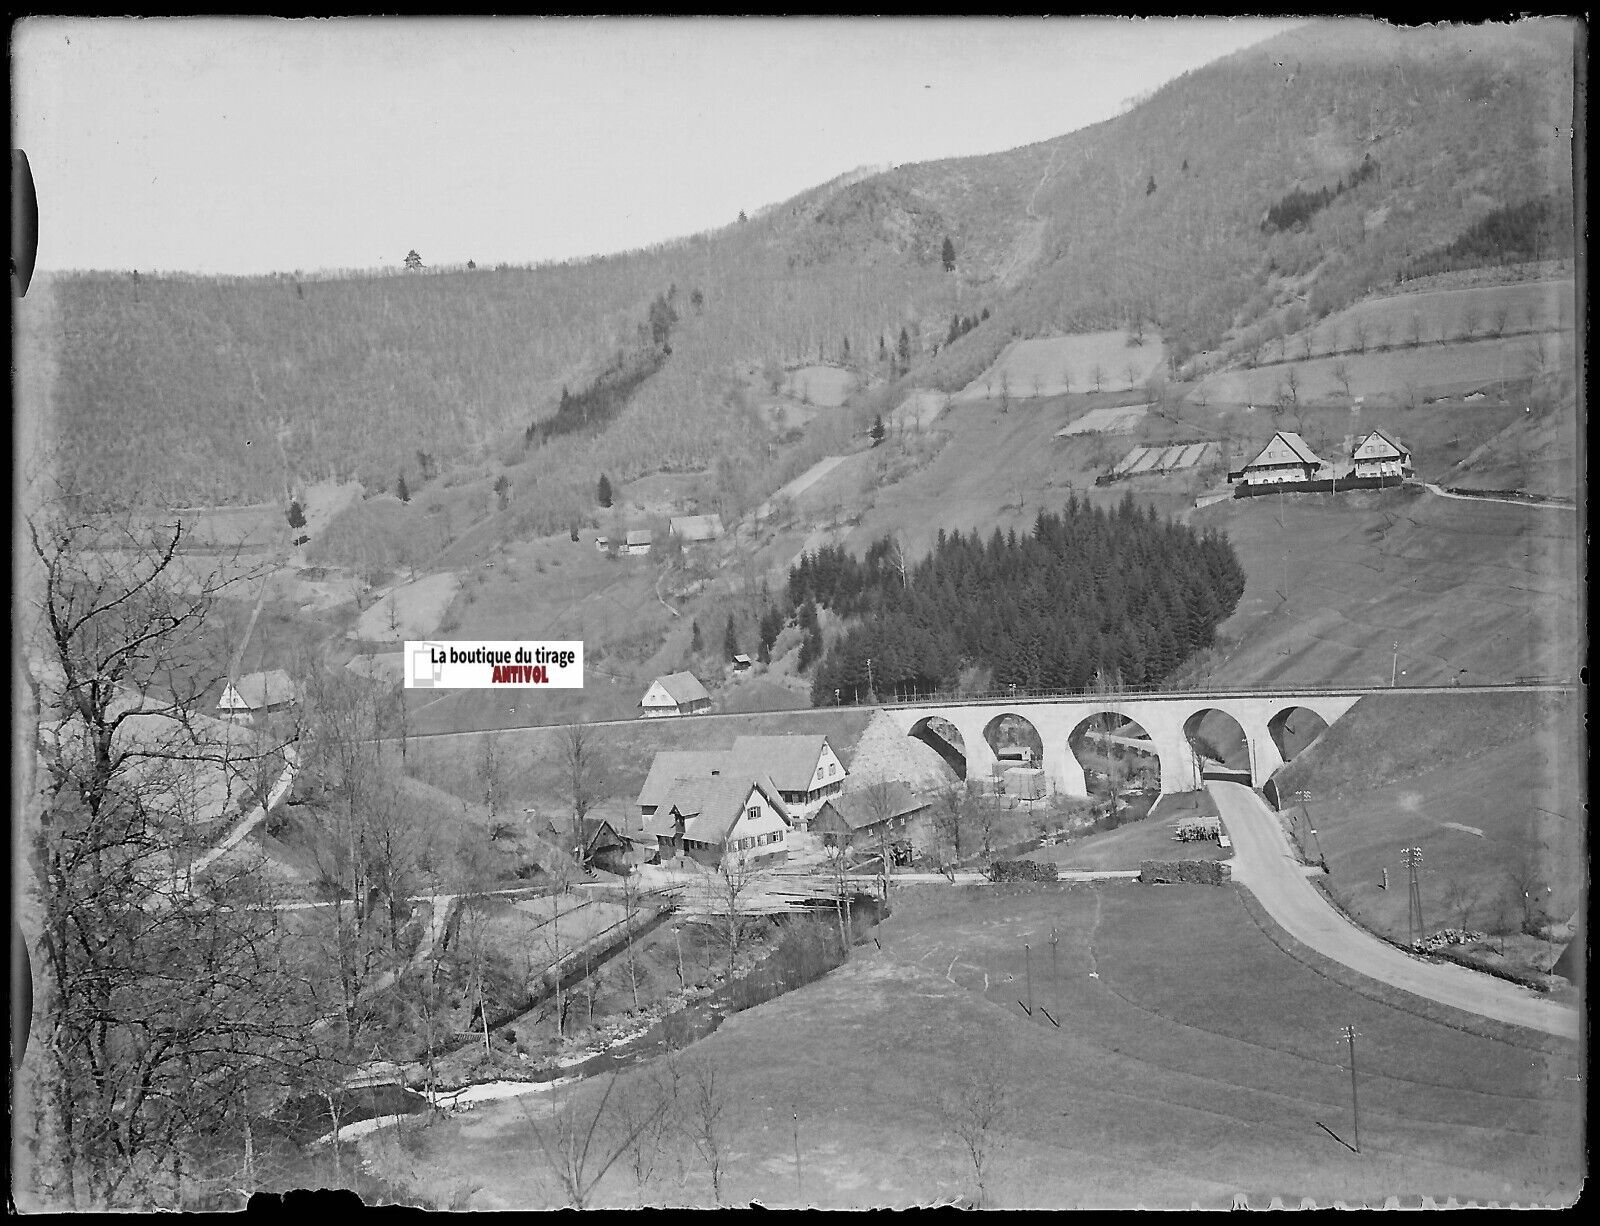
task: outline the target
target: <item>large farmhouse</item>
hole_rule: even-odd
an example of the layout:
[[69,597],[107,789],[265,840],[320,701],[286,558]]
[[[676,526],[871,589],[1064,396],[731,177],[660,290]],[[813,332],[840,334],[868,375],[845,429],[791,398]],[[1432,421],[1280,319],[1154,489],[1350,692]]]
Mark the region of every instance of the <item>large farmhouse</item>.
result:
[[1228,473],[1229,482],[1239,480],[1251,485],[1273,484],[1308,481],[1314,479],[1324,463],[1295,432],[1279,431],[1258,454],[1239,471]]
[[779,788],[794,824],[804,830],[826,799],[840,793],[848,773],[829,744],[826,735],[795,735],[740,736],[736,739],[731,752],[735,762],[754,764],[767,773]]
[[709,709],[711,705],[710,696],[698,679],[690,672],[680,672],[656,678],[640,701],[644,718],[684,715],[698,713]]
[[718,539],[723,535],[723,525],[718,514],[673,517],[669,519],[669,533],[678,537],[686,544],[703,542]]
[[645,832],[655,836],[661,859],[686,858],[711,868],[762,867],[785,861],[790,818],[782,799],[768,781],[761,781],[748,774],[718,775],[677,779],[645,824]]
[[1403,444],[1381,430],[1375,429],[1357,444],[1352,453],[1355,477],[1408,477],[1412,475],[1411,453]]

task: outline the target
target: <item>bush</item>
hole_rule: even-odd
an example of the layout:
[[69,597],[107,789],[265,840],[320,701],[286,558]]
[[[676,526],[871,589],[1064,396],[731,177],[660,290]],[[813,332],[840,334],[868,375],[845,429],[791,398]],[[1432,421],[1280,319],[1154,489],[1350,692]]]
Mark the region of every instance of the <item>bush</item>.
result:
[[1021,860],[1019,861],[996,861],[989,867],[988,874],[989,879],[994,882],[1039,881],[1054,881],[1059,878],[1056,864]]
[[1228,883],[1231,879],[1231,868],[1224,862],[1207,860],[1191,861],[1145,861],[1141,863],[1139,880],[1145,884],[1178,883],[1220,886]]

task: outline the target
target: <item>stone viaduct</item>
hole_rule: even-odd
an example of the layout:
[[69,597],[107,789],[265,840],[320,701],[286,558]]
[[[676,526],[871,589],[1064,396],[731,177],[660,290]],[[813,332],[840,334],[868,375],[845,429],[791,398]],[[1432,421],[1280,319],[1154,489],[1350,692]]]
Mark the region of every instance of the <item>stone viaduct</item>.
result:
[[[1162,793],[1187,791],[1201,786],[1203,765],[1189,738],[1206,712],[1221,711],[1238,723],[1248,749],[1250,782],[1258,788],[1283,764],[1282,741],[1284,726],[1296,711],[1309,710],[1330,726],[1357,702],[1361,693],[1320,691],[1305,693],[1287,691],[1086,696],[1068,698],[992,700],[887,705],[882,708],[906,734],[925,741],[956,767],[962,758],[967,778],[987,776],[998,759],[989,737],[1002,715],[1018,716],[1030,723],[1042,741],[1042,767],[1054,791],[1079,798],[1087,795],[1085,774],[1068,741],[1088,719],[1106,713],[1127,717],[1144,729],[1159,760]],[[961,745],[953,745],[929,727],[933,717],[948,721],[959,735]]]

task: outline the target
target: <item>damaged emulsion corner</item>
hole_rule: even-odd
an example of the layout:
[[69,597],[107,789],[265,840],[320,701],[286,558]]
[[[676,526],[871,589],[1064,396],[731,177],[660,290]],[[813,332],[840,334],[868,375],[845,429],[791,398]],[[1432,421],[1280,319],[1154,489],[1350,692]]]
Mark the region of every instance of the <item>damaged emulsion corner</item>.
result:
[[[1409,28],[1369,21],[1190,20],[1161,40],[1147,23],[879,21],[164,23],[31,17],[13,33],[14,588],[12,1202],[21,1210],[309,1213],[648,1207],[972,1208],[1574,1205],[1585,1180],[1587,770],[1579,235],[1572,108],[1584,28],[1568,18]],[[1112,95],[1074,67],[1130,64]],[[640,125],[641,89],[657,110],[704,123]],[[538,132],[539,159],[508,155],[507,133]]]

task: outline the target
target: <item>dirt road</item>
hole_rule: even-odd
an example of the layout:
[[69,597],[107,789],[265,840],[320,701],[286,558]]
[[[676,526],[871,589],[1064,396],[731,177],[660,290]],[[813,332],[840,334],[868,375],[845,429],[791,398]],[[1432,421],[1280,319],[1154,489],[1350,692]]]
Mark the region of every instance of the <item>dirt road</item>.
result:
[[1252,891],[1270,915],[1297,941],[1373,979],[1475,1014],[1569,1038],[1578,1038],[1580,1017],[1575,1009],[1557,1004],[1515,984],[1457,966],[1415,958],[1356,927],[1336,911],[1303,875],[1278,819],[1255,792],[1241,784],[1214,782],[1207,785],[1234,844],[1233,879]]

